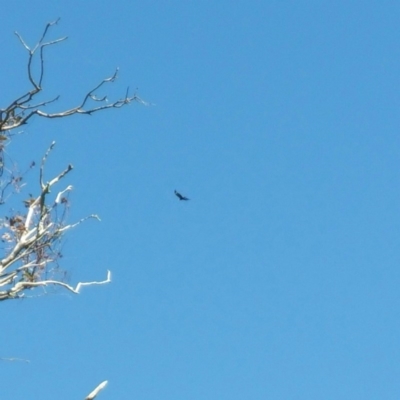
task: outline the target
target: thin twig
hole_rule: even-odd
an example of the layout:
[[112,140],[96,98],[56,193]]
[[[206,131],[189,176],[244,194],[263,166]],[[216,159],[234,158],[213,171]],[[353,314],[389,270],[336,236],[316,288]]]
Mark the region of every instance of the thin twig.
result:
[[0,360],[5,361],[15,362],[13,361],[21,362],[30,363],[30,360],[18,358],[8,358],[0,357]]
[[[108,83],[112,83],[117,79],[119,68],[116,69],[113,75],[100,81],[94,88],[87,92],[78,106],[63,111],[51,113],[45,112],[42,108],[59,99],[59,95],[51,100],[46,100],[34,105],[30,104],[32,100],[42,89],[42,85],[44,74],[44,51],[45,47],[55,45],[67,39],[66,37],[44,42],[47,34],[50,28],[58,23],[59,19],[47,24],[40,39],[33,48],[30,48],[19,33],[15,31],[15,34],[25,49],[28,53],[27,72],[29,80],[33,88],[17,98],[4,109],[0,109],[0,131],[14,129],[27,123],[35,115],[46,118],[61,118],[77,114],[82,114],[91,115],[96,112],[103,110],[122,107],[135,101],[145,105],[149,105],[137,95],[130,96],[128,86],[124,97],[110,103],[94,107],[87,106],[90,100],[99,103],[108,102],[107,96],[98,96],[96,93],[102,86]],[[37,80],[33,75],[33,63],[35,55],[39,50],[39,70]]]
[[45,186],[43,182],[43,178],[44,166],[51,151],[54,147],[56,143],[57,142],[53,141],[43,156],[40,168],[40,176],[39,176],[41,188],[43,192],[45,190]]

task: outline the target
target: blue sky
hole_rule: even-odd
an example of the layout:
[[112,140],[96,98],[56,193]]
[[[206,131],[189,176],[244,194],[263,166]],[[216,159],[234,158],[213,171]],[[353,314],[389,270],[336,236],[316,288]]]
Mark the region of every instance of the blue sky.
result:
[[[133,104],[123,109],[60,120],[33,120],[7,149],[20,166],[39,159],[52,140],[58,143],[48,162],[48,177],[71,163],[76,167],[64,183],[73,185],[70,222],[96,212],[103,222],[89,221],[65,237],[63,265],[71,282],[104,279],[108,268],[113,272],[112,284],[84,289],[79,297],[65,292],[2,304],[1,356],[30,359],[30,364],[1,362],[2,398],[81,399],[105,378],[110,384],[98,399],[311,399],[392,400],[400,398],[399,301],[400,271],[400,171],[400,57],[399,3],[392,1],[186,1],[29,1],[9,2],[1,7],[4,18],[0,27],[3,58],[0,85],[2,107],[29,87],[25,73],[26,55],[13,34],[16,29],[32,45],[39,37],[46,22],[62,17],[59,25],[50,32],[53,39],[68,34],[69,40],[46,52],[45,94],[62,96],[52,111],[74,106],[89,89],[120,66],[120,79],[103,92],[116,99],[129,87],[152,105]],[[34,170],[25,193],[37,193],[37,179]],[[180,203],[172,192],[176,189],[192,199]]]

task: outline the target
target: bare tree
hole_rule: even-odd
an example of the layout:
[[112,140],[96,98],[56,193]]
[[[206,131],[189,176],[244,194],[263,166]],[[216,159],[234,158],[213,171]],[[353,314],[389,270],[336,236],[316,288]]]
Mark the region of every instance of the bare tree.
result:
[[[0,131],[8,131],[25,124],[34,116],[38,116],[48,118],[60,118],[70,116],[76,114],[90,114],[107,109],[114,108],[120,108],[134,101],[144,103],[136,94],[129,96],[129,86],[127,89],[124,97],[110,103],[108,103],[107,96],[98,97],[95,92],[105,84],[114,82],[118,75],[118,67],[112,76],[103,80],[85,94],[81,102],[73,108],[54,113],[49,113],[44,111],[45,106],[58,100],[59,96],[48,100],[35,103],[38,94],[43,90],[42,85],[44,74],[44,52],[45,48],[55,45],[67,39],[67,37],[63,37],[55,40],[46,41],[46,36],[50,28],[58,23],[59,19],[47,24],[40,39],[34,47],[30,48],[18,32],[15,33],[21,43],[28,53],[27,72],[29,81],[32,86],[32,88],[11,102],[6,108],[0,109]],[[39,72],[34,77],[33,68],[33,63],[36,55],[39,59]],[[95,105],[89,105],[91,100]]]
[[[38,194],[23,200],[20,208],[11,212],[0,220],[0,238],[3,244],[3,254],[0,254],[0,300],[8,300],[26,297],[28,292],[39,287],[43,289],[50,286],[63,288],[77,294],[83,286],[103,284],[111,282],[111,274],[109,270],[105,279],[101,281],[80,282],[75,287],[67,283],[59,265],[61,255],[60,244],[66,232],[88,219],[99,219],[98,215],[91,215],[74,223],[67,223],[66,218],[69,205],[69,193],[73,187],[67,186],[62,187],[52,195],[49,190],[57,186],[73,168],[71,164],[50,180],[45,179],[45,165],[55,144],[53,141],[43,156],[39,167],[38,180]],[[25,173],[20,173],[14,165],[8,165],[5,153],[5,147],[13,138],[15,129],[27,124],[35,116],[45,118],[62,118],[77,114],[91,115],[96,112],[113,108],[120,108],[133,102],[145,103],[135,94],[130,95],[128,87],[123,97],[114,101],[109,101],[106,96],[98,96],[97,92],[103,86],[116,80],[119,69],[110,77],[104,79],[85,94],[76,107],[56,112],[46,112],[46,106],[57,101],[59,96],[43,101],[38,101],[38,94],[43,91],[43,81],[45,70],[45,49],[65,41],[67,37],[47,41],[48,32],[59,20],[47,24],[39,40],[33,47],[29,47],[26,42],[19,33],[14,32],[28,54],[27,65],[27,75],[30,87],[26,92],[16,98],[4,108],[0,108],[0,205],[5,204],[13,195],[17,195],[25,182],[24,175],[36,165],[33,161]],[[107,384],[104,380],[85,399],[94,399]],[[34,64],[39,71],[34,74]]]

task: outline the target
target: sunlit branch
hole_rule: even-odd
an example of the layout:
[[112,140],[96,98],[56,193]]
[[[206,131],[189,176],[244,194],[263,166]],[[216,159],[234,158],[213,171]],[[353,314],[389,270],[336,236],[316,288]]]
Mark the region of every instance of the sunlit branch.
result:
[[98,385],[85,399],[86,400],[91,400],[95,399],[95,398],[100,392],[100,391],[104,389],[108,383],[108,381],[104,381]]

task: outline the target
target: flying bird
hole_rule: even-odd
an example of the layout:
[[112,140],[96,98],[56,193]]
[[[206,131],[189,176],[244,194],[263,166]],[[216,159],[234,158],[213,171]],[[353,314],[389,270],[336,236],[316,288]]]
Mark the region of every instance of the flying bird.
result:
[[185,201],[190,200],[190,199],[182,195],[178,192],[176,190],[174,191],[175,195],[180,199],[178,200],[183,200]]

